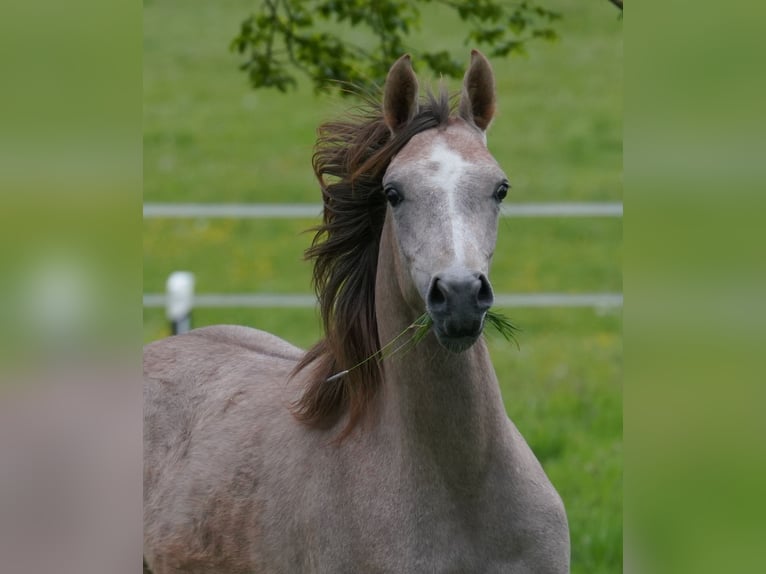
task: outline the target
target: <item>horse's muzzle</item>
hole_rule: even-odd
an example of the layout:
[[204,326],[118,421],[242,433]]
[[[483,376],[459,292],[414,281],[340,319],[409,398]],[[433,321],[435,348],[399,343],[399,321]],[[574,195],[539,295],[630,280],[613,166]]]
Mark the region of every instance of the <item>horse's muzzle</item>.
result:
[[494,297],[490,282],[483,273],[464,271],[448,271],[434,275],[431,281],[426,300],[427,309],[434,323],[434,330],[438,340],[447,349],[454,352],[461,352],[472,346],[481,334],[486,313],[493,303]]

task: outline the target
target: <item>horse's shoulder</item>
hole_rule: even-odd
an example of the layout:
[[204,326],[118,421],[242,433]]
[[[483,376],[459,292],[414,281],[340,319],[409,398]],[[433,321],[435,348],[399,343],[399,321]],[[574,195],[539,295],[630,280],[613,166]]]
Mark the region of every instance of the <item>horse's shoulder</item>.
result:
[[[566,572],[569,561],[569,527],[565,508],[561,497],[548,477],[538,459],[511,419],[506,417],[505,431],[502,438],[504,455],[498,457],[497,472],[489,476],[488,483],[496,498],[490,498],[488,507],[484,512],[488,524],[495,518],[497,528],[508,527],[514,531],[520,546],[524,547],[527,561],[539,566],[535,571]],[[545,570],[540,566],[546,564]]]

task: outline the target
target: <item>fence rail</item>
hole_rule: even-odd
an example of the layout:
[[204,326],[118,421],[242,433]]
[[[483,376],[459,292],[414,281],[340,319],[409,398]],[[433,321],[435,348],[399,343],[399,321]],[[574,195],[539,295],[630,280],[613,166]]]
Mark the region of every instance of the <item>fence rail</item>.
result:
[[[321,204],[235,203],[146,203],[143,208],[144,219],[169,218],[214,218],[237,219],[276,219],[315,218],[321,215],[322,208]],[[512,218],[545,217],[623,217],[623,207],[621,202],[581,202],[577,203],[532,203],[504,204],[501,209],[501,216]]]
[[[270,219],[318,218],[323,207],[319,204],[235,203],[146,203],[143,207],[143,217],[147,219],[176,218]],[[495,305],[518,308],[563,307],[615,308],[622,306],[623,298],[621,293],[531,293],[527,294],[495,294]],[[508,218],[580,217],[605,217],[620,218],[623,214],[623,207],[621,202],[593,202],[559,203],[536,203],[506,204],[502,206],[501,215]],[[217,294],[210,293],[195,295],[194,308],[311,308],[317,304],[314,295],[249,293]],[[143,306],[147,308],[165,308],[167,295],[160,293],[143,294]]]
[[[501,307],[525,308],[536,307],[561,307],[614,308],[622,306],[623,296],[619,293],[582,293],[578,294],[558,293],[532,293],[528,294],[495,294],[495,305]],[[194,296],[193,308],[313,308],[316,304],[316,299],[313,295],[295,294],[278,294],[235,293],[231,294],[198,294]],[[165,308],[167,296],[161,293],[152,293],[143,295],[143,306],[149,308]]]

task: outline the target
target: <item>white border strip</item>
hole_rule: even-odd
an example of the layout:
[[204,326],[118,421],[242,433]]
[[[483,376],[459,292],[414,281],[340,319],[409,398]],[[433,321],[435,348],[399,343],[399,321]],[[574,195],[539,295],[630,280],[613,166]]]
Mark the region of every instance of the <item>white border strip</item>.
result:
[[[322,208],[321,204],[288,204],[252,203],[244,204],[234,203],[226,204],[204,203],[148,203],[143,206],[143,215],[144,219],[165,218],[185,218],[274,219],[317,218],[321,216]],[[623,203],[615,202],[604,202],[602,203],[537,203],[509,204],[502,206],[502,217],[623,217]]]
[[[537,293],[535,294],[496,294],[495,305],[502,307],[524,308],[573,307],[607,308],[622,307],[624,297],[619,293],[566,294],[562,293]],[[240,293],[241,294],[199,294],[194,297],[194,307],[199,308],[312,308],[316,306],[316,298],[311,295],[290,294],[292,295]],[[165,308],[166,296],[162,294],[143,294],[143,306],[147,308]]]

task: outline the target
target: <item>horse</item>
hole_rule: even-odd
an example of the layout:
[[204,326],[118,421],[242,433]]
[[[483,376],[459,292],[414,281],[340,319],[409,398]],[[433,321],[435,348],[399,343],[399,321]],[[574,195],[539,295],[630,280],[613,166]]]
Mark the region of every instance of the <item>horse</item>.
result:
[[[494,296],[488,273],[496,242],[500,204],[510,188],[508,179],[486,146],[486,132],[496,112],[495,80],[489,60],[474,49],[458,98],[450,98],[444,88],[421,95],[409,54],[393,63],[382,88],[382,98],[320,127],[312,163],[323,194],[323,216],[306,256],[314,262],[313,279],[324,329],[323,339],[306,352],[271,334],[242,326],[207,326],[145,346],[144,572],[161,573],[512,573],[559,574],[569,572],[569,533],[564,504],[521,434],[507,416],[482,330]],[[430,331],[412,349],[380,360],[370,360],[383,345],[405,332],[425,311],[431,319]]]

